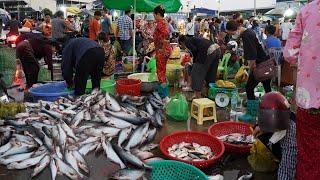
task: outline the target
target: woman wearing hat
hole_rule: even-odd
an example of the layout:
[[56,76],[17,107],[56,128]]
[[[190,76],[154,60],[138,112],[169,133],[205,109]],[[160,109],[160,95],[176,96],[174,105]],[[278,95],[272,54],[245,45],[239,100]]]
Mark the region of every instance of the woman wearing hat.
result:
[[147,15],[146,20],[145,18],[146,22],[143,26],[142,30],[143,42],[143,46],[144,52],[145,54],[149,46],[153,41],[153,35],[155,30],[154,17],[151,15]]

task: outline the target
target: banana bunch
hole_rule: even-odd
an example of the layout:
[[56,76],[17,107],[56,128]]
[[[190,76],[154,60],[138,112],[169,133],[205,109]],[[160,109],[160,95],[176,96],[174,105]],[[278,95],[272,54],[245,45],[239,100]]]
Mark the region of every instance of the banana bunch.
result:
[[238,71],[235,76],[236,81],[239,83],[243,83],[247,82],[249,75],[246,69],[248,68],[246,66],[242,66]]
[[221,88],[236,88],[236,85],[233,83],[229,81],[219,80],[217,82],[216,80],[216,85]]

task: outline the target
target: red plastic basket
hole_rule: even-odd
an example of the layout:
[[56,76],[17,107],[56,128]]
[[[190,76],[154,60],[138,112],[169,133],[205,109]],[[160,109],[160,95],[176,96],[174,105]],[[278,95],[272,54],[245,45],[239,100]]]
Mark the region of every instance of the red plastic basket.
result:
[[131,79],[121,79],[116,82],[117,87],[116,85],[117,92],[119,95],[123,95],[125,94],[135,96],[140,96],[141,86],[141,80]]
[[[199,168],[204,168],[214,164],[217,163],[223,154],[225,150],[224,144],[221,141],[214,137],[206,133],[201,132],[183,131],[182,132],[178,132],[167,136],[162,139],[160,143],[160,149],[161,151],[168,159],[175,160],[183,162],[190,164]],[[185,142],[192,143],[194,142],[199,144],[203,146],[208,146],[211,148],[215,155],[215,157],[209,160],[199,161],[187,161],[183,160],[170,156],[168,152],[168,148],[175,144],[182,143],[180,142]]]
[[[213,125],[208,129],[208,133],[213,136],[216,137],[226,135],[232,133],[239,133],[243,134],[248,135],[252,134],[252,129],[250,124],[240,122],[226,121],[227,122],[223,122],[217,123]],[[225,146],[227,152],[243,154],[250,153],[251,145],[238,145],[232,144],[225,142],[223,142]]]

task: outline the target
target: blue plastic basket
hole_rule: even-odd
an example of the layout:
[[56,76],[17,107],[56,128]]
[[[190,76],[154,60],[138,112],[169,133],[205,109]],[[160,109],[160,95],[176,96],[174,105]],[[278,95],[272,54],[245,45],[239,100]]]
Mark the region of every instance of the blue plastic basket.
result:
[[50,83],[46,84],[36,87],[30,89],[30,94],[33,98],[34,101],[42,100],[49,101],[54,101],[58,99],[59,97],[64,96],[73,95],[74,93],[74,91],[66,91],[67,86],[65,82],[59,82],[55,83]]

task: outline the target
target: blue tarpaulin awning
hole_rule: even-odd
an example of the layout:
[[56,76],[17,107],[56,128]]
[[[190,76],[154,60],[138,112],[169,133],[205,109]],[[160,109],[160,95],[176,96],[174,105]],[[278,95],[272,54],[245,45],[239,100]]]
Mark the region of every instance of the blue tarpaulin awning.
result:
[[202,13],[200,14],[205,14],[209,16],[215,16],[217,13],[217,11],[215,10],[203,8],[195,8],[191,10],[191,13],[195,14]]

